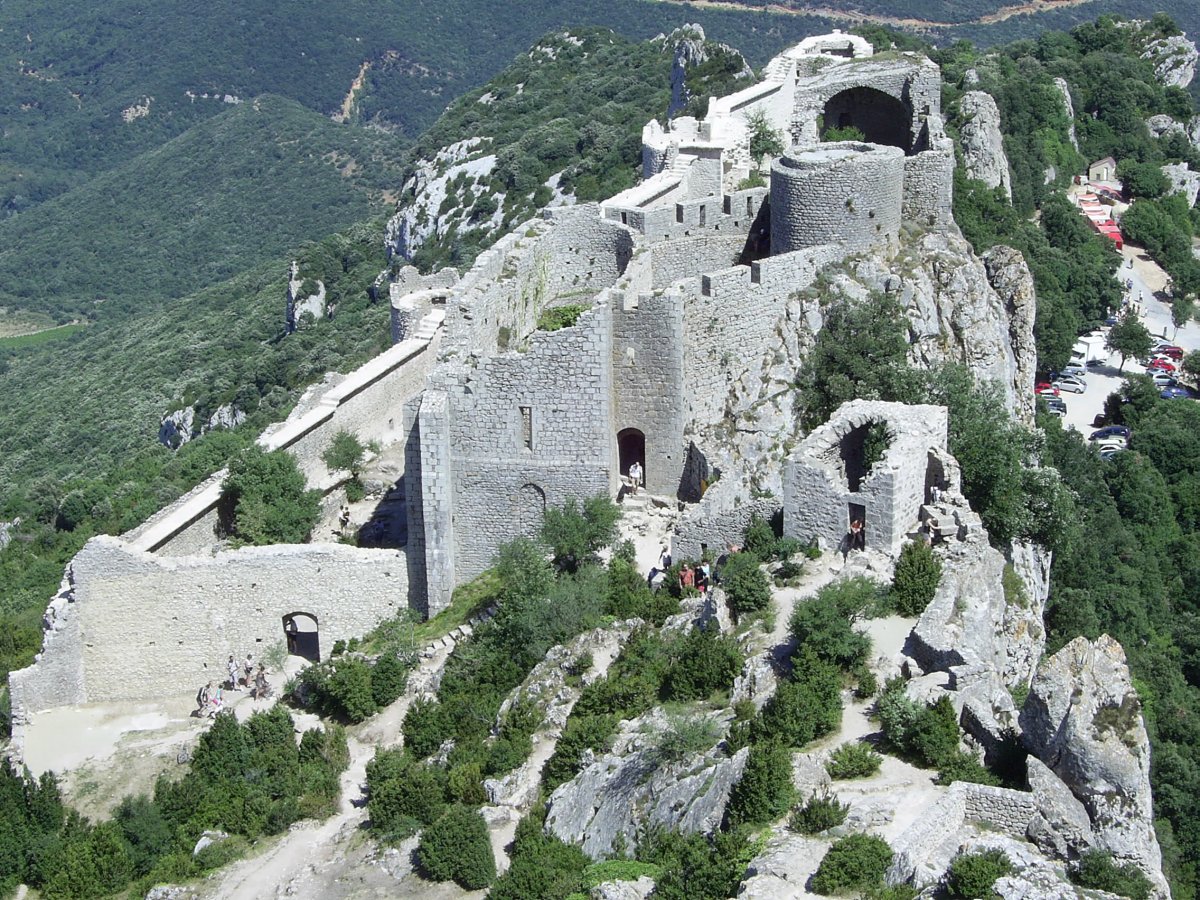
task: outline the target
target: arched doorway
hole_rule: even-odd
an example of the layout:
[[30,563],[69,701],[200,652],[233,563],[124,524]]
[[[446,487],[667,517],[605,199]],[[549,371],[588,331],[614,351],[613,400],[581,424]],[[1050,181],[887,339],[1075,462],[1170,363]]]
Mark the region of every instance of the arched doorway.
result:
[[912,149],[912,114],[903,102],[880,90],[869,87],[857,87],[840,92],[829,99],[824,108],[821,135],[822,141],[830,129],[857,128],[868,142],[899,147],[909,154]]
[[314,662],[320,662],[318,620],[314,614],[303,612],[295,612],[282,617],[284,631],[288,654],[298,656]]
[[642,479],[644,484],[648,483],[646,468],[645,437],[643,432],[635,428],[627,428],[620,431],[617,436],[619,463],[619,472],[621,476],[628,476],[630,466],[636,461],[642,468],[643,472]]
[[546,504],[545,492],[539,487],[531,483],[527,483],[521,487],[516,500],[516,520],[519,525],[521,534],[529,536],[537,535],[541,530],[544,520]]

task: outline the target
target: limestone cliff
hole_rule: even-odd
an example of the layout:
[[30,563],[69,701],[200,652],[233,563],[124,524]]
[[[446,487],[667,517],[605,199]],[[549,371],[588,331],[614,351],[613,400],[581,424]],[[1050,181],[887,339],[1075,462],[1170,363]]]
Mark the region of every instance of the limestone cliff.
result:
[[1134,863],[1150,878],[1160,896],[1169,894],[1161,868],[1161,855],[1154,829],[1150,779],[1150,748],[1139,699],[1133,686],[1122,646],[1105,634],[1093,643],[1080,636],[1042,663],[1020,716],[1025,746],[1059,778],[1087,810],[1096,844],[1122,862]]
[[980,180],[992,188],[999,187],[1010,200],[1012,195],[1008,161],[1004,151],[1001,132],[999,111],[991,95],[982,91],[968,91],[960,100],[960,117],[962,121],[960,129],[965,168],[969,177]]
[[1184,88],[1189,86],[1194,78],[1196,66],[1200,57],[1195,44],[1184,35],[1175,35],[1157,39],[1148,43],[1142,53],[1141,58],[1150,60],[1154,67],[1156,76],[1163,85]]
[[671,99],[667,114],[668,120],[683,112],[694,95],[688,84],[688,74],[690,70],[707,62],[718,53],[730,55],[741,62],[741,71],[735,76],[735,80],[746,80],[748,84],[753,81],[754,73],[739,51],[727,45],[708,41],[702,27],[698,24],[687,24],[660,39],[669,47],[673,47],[673,62],[671,74]]

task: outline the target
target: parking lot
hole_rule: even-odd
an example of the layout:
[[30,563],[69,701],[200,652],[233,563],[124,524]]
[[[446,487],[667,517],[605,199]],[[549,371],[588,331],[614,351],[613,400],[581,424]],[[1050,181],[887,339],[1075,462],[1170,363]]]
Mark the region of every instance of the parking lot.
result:
[[[1186,353],[1200,348],[1200,324],[1192,320],[1176,332],[1172,324],[1170,304],[1162,292],[1166,279],[1160,268],[1141,254],[1139,249],[1126,246],[1123,255],[1126,260],[1134,259],[1133,267],[1123,266],[1116,275],[1123,283],[1128,278],[1134,285],[1125,293],[1130,302],[1140,305],[1140,318],[1156,338],[1180,346]],[[1061,392],[1068,411],[1062,422],[1067,427],[1073,427],[1086,437],[1092,431],[1094,418],[1102,412],[1106,397],[1119,389],[1123,378],[1130,373],[1145,373],[1145,368],[1135,359],[1126,360],[1123,371],[1118,371],[1120,354],[1111,354],[1104,365],[1089,369],[1084,379],[1088,387],[1083,394]]]

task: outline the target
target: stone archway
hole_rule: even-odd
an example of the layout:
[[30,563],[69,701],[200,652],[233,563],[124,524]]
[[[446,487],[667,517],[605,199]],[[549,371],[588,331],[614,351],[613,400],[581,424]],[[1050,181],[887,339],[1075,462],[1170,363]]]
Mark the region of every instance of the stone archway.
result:
[[643,471],[642,480],[643,485],[648,483],[646,468],[645,435],[641,430],[634,428],[626,428],[617,433],[619,472],[621,476],[628,476],[630,466],[636,462],[641,466]]
[[541,529],[544,521],[546,505],[546,499],[544,490],[535,484],[527,483],[519,489],[516,499],[515,519],[522,535],[531,536],[537,535]]
[[821,131],[821,140],[832,129],[857,128],[867,142],[899,147],[909,155],[912,151],[912,114],[904,103],[889,94],[872,87],[855,87],[837,93],[826,102],[823,112]]
[[317,617],[313,613],[303,612],[293,612],[282,617],[283,626],[288,653],[308,660],[315,663],[320,661],[319,637],[319,626]]

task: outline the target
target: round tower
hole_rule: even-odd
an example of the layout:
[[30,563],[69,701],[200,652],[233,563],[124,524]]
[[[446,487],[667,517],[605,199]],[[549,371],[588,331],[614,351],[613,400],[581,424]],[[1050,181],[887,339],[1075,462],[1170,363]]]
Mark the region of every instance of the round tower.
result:
[[775,255],[824,244],[837,243],[852,249],[866,249],[878,243],[897,242],[902,216],[905,153],[900,148],[860,142],[839,142],[819,145],[813,148],[792,150],[772,163],[770,196],[771,254]]

